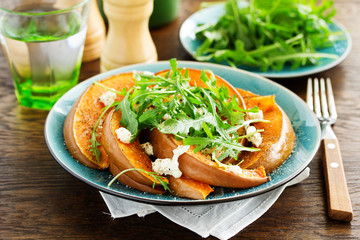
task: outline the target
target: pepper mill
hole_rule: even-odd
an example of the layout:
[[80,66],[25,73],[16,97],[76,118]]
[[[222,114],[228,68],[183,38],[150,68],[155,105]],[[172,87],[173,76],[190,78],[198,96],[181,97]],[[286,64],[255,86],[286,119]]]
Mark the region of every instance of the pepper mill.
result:
[[99,10],[96,0],[92,0],[89,15],[87,32],[85,41],[82,62],[88,62],[100,58],[105,42],[105,25]]
[[103,72],[123,66],[137,63],[152,62],[157,61],[157,54],[155,46],[150,34],[149,27],[148,25],[150,16],[153,10],[153,0],[104,0],[104,11],[108,18],[109,28],[108,33],[103,52],[101,56],[101,72]]

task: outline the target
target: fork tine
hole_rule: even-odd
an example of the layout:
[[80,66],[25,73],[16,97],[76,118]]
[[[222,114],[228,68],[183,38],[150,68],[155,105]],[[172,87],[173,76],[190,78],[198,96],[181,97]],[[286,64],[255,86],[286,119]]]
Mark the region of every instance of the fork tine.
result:
[[314,78],[314,105],[315,113],[318,119],[322,119],[321,107],[320,102],[319,87],[319,83],[318,78]]
[[324,78],[321,78],[320,81],[320,97],[321,105],[322,115],[324,119],[328,119],[329,117],[328,105],[327,100],[326,93],[325,82]]
[[312,78],[308,78],[307,86],[307,90],[306,101],[309,108],[313,111],[313,106],[314,104],[313,99],[313,95]]
[[337,116],[336,108],[335,103],[332,87],[331,83],[330,78],[327,78],[326,81],[327,92],[328,104],[329,108],[330,116],[332,119],[336,120]]

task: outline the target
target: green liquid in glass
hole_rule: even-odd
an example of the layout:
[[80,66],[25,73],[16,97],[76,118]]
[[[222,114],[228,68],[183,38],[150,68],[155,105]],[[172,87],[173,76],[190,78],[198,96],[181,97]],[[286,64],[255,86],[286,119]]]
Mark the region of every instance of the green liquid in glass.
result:
[[[79,16],[73,12],[69,12],[59,14],[38,16],[34,17],[11,15],[5,15],[1,21],[1,41],[6,54],[7,54],[7,59],[13,75],[16,95],[21,105],[33,108],[49,110],[58,99],[67,91],[77,83],[80,70],[83,47],[83,43],[85,39],[86,29],[81,27]],[[54,10],[45,5],[39,5],[36,9],[26,6],[27,9],[32,9],[31,12],[45,12]],[[23,7],[20,11],[25,11]]]

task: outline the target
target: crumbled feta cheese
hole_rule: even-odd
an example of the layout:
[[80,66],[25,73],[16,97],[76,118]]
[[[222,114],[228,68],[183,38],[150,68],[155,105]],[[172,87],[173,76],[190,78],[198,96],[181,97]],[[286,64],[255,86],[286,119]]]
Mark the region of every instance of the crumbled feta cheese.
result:
[[99,101],[102,102],[105,106],[109,106],[110,105],[114,102],[116,97],[116,93],[115,93],[111,91],[107,91],[106,93],[99,97]]
[[150,142],[146,142],[142,144],[141,145],[141,146],[144,150],[146,154],[150,156],[150,155],[154,155],[153,148],[152,144]]
[[164,120],[169,120],[171,118],[169,114],[166,113],[163,117]]
[[173,151],[174,154],[173,159],[174,160],[178,161],[178,159],[183,153],[187,152],[190,147],[189,145],[182,145],[180,146],[179,146],[175,149]]
[[237,174],[241,174],[242,172],[242,170],[240,166],[236,165],[227,165],[226,168],[227,170],[233,173]]
[[246,134],[248,135],[252,134],[251,136],[247,137],[247,140],[251,142],[257,147],[259,147],[259,146],[262,142],[262,137],[260,133],[255,131],[257,131],[257,129],[253,126],[249,126],[247,127],[246,128]]
[[119,127],[121,128],[115,130],[115,131],[117,135],[117,137],[121,142],[126,143],[130,143],[131,139],[132,135],[131,137],[131,132],[127,129],[123,127]]
[[257,131],[256,127],[252,126],[247,126],[246,129],[246,134],[249,135],[247,134],[252,134],[256,132]]
[[154,74],[154,73],[149,71],[145,71],[141,73],[144,75],[149,76],[153,76]]
[[258,119],[263,119],[263,113],[260,109],[259,111],[255,113],[251,112],[248,112],[248,118],[249,120]]
[[167,158],[163,159],[157,158],[152,164],[153,171],[158,172],[156,173],[167,175],[171,175],[177,178],[181,177],[182,173],[179,169],[178,167],[178,163],[177,163],[171,160],[173,159]]
[[189,149],[190,146],[180,146],[173,150],[173,155],[172,159],[168,158],[162,159],[156,159],[152,164],[153,171],[158,172],[156,173],[167,175],[171,175],[175,177],[176,178],[180,178],[182,174],[182,173],[179,168],[178,158]]
[[201,115],[204,115],[205,113],[203,109],[201,108],[197,108],[197,112]]

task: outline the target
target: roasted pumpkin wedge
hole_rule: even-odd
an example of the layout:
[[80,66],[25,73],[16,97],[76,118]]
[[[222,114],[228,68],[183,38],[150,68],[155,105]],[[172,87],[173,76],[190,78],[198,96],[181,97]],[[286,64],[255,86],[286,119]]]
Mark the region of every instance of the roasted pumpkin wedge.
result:
[[[185,176],[190,178],[213,186],[217,186],[233,188],[247,188],[257,186],[268,181],[265,172],[257,170],[251,170],[243,169],[242,173],[236,173],[226,169],[221,168],[217,163],[211,160],[207,159],[205,155],[200,152],[194,153],[194,146],[191,146],[190,149],[179,157],[179,168]],[[159,158],[172,158],[173,154],[173,150],[182,144],[182,141],[178,141],[171,135],[162,133],[157,129],[155,129],[150,132],[150,141],[153,145],[154,149],[154,154]]]
[[[148,172],[152,172],[152,164],[150,158],[146,154],[140,144],[139,140],[137,139],[132,143],[124,143],[119,140],[115,131],[121,127],[120,123],[121,117],[121,111],[115,111],[115,109],[112,109],[107,116],[104,123],[102,134],[104,138],[103,144],[105,149],[109,156],[110,160],[118,169],[123,170],[133,168],[142,169]],[[152,186],[154,182],[154,178],[145,172],[141,171],[131,171],[124,173],[133,180],[140,184],[145,185]],[[164,178],[164,182],[168,180]],[[156,185],[160,185],[157,182]]]
[[168,176],[169,182],[169,186],[173,194],[178,195],[176,196],[184,197],[192,199],[205,199],[213,190],[209,185],[189,178],[185,176],[181,176],[180,178],[176,178],[172,176]]
[[[69,151],[74,158],[86,166],[97,169],[106,169],[109,165],[109,161],[107,153],[101,145],[97,147],[101,152],[101,159],[97,160],[91,151],[90,140],[92,137],[92,131],[95,124],[101,114],[104,107],[103,103],[99,101],[99,98],[109,90],[94,84],[91,84],[73,105],[65,120],[64,125],[63,132],[66,145]],[[129,88],[134,85],[133,74],[131,73],[124,73],[102,80],[100,83],[108,87],[119,91],[124,88]],[[98,143],[102,143],[102,137],[101,130],[103,121],[101,121],[96,131]],[[118,95],[115,100],[119,100],[122,98]]]
[[258,129],[264,129],[262,136],[262,142],[259,147],[261,151],[249,153],[244,151],[240,154],[239,159],[243,162],[239,165],[243,168],[247,168],[251,169],[263,166],[268,174],[270,173],[280,166],[291,154],[295,144],[295,134],[289,119],[285,112],[276,104],[274,96],[253,96],[244,98],[246,105],[250,108],[256,106],[258,106],[263,112],[264,119],[271,120],[267,123],[259,122],[252,124]]

